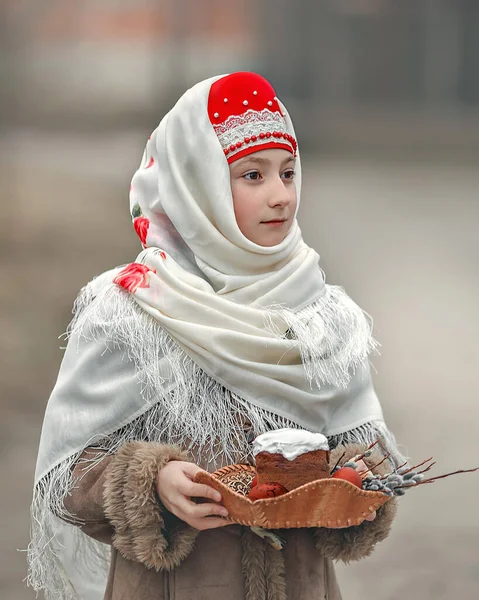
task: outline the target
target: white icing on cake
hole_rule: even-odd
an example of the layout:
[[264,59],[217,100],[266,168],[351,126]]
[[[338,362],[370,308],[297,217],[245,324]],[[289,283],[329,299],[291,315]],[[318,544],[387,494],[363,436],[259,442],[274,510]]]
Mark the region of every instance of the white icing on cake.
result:
[[288,460],[293,461],[299,456],[307,452],[319,450],[329,451],[329,447],[327,439],[323,434],[310,432],[305,430],[286,428],[268,432],[257,437],[254,442],[253,449],[254,456],[262,452],[267,452],[271,454],[281,454]]

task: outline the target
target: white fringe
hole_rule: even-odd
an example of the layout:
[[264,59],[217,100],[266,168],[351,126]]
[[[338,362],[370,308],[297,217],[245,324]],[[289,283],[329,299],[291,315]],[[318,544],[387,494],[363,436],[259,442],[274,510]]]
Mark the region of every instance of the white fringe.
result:
[[[72,469],[79,459],[85,461],[84,474],[94,467],[106,456],[113,453],[124,444],[133,440],[166,442],[183,444],[184,440],[181,432],[172,422],[166,423],[164,406],[160,402],[151,407],[142,415],[121,429],[112,433],[95,446],[100,450],[98,455],[90,460],[80,459],[83,450],[74,454],[55,468],[36,485],[31,510],[31,540],[28,550],[29,573],[26,582],[37,591],[44,590],[46,600],[78,600],[67,574],[62,568],[55,545],[52,543],[61,521],[68,523],[75,531],[76,542],[75,555],[79,557],[75,562],[76,568],[84,571],[86,577],[91,577],[91,572],[107,572],[109,552],[105,552],[105,546],[82,533],[76,528],[83,523],[65,509],[64,501],[78,483],[72,476]],[[298,427],[296,424],[272,414],[259,410],[250,421],[255,432],[253,438],[261,431],[285,427]],[[235,438],[239,452],[234,455],[230,449],[226,454],[230,457],[227,462],[243,462],[251,459],[248,429],[239,431],[236,426]],[[165,431],[168,426],[172,427],[171,437],[165,438]],[[246,407],[238,404],[237,409],[246,415]],[[220,448],[216,447],[217,458],[222,453]],[[221,465],[214,463],[212,470]],[[205,444],[213,441],[205,439]],[[232,428],[234,424],[230,417]]]
[[320,389],[325,383],[344,388],[348,385],[355,371],[372,351],[377,351],[379,344],[372,336],[372,320],[345,292],[340,286],[325,285],[326,291],[319,300],[297,313],[280,306],[268,307],[266,311],[266,328],[277,335],[281,335],[284,330],[283,322],[287,325],[286,337],[292,340],[292,344],[297,344],[308,380]]
[[102,340],[109,349],[121,349],[134,364],[141,386],[142,397],[145,401],[145,411],[149,409],[148,420],[137,439],[161,440],[166,443],[177,444],[211,458],[209,466],[214,468],[221,456],[221,463],[244,461],[248,459],[249,449],[242,424],[246,426],[254,436],[274,428],[289,427],[300,427],[288,419],[256,406],[230,391],[211,377],[188,356],[154,318],[141,309],[133,297],[117,286],[111,285],[102,289],[94,298],[89,285],[78,298],[74,308],[75,315],[66,335],[97,341]]
[[[256,406],[227,390],[196,365],[153,318],[141,309],[130,295],[114,285],[102,285],[96,280],[84,288],[75,303],[73,319],[66,336],[76,335],[92,340],[103,340],[107,347],[120,349],[133,361],[141,384],[141,392],[145,402],[144,413],[119,430],[112,432],[98,445],[99,455],[84,466],[88,469],[129,441],[138,440],[176,444],[199,455],[211,457],[206,469],[213,470],[223,465],[251,460],[250,444],[256,436],[269,430],[288,427],[301,428],[296,423]],[[273,331],[284,336],[284,322],[288,328],[287,337],[298,344],[308,377],[319,386],[325,383],[346,386],[354,370],[376,346],[371,334],[371,328],[362,311],[339,287],[327,286],[327,292],[321,300],[296,314],[278,305],[271,309],[267,325]],[[81,449],[52,470],[35,488],[31,511],[32,521],[31,542],[28,549],[29,571],[27,582],[36,590],[44,590],[46,600],[79,600],[62,568],[52,541],[59,523],[66,522],[76,530],[78,555],[87,576],[89,571],[104,572],[108,561],[104,545],[89,538],[78,529],[79,521],[65,510],[64,501],[76,483],[72,477],[72,469],[82,453]],[[379,429],[371,424],[330,439],[333,444],[355,441],[370,443],[376,439]],[[278,319],[284,321],[280,329]],[[167,359],[167,372],[163,358]]]
[[[76,570],[82,573],[90,581],[94,573],[103,575],[106,584],[110,554],[109,546],[96,541],[81,532],[78,526],[83,523],[65,509],[64,502],[78,481],[73,479],[72,471],[83,450],[71,456],[56,467],[35,486],[31,507],[31,540],[27,550],[28,569],[27,582],[36,592],[43,591],[45,600],[79,600],[70,580],[69,574],[65,570],[60,556],[62,551],[58,539],[59,528],[67,532],[73,539],[74,562]],[[91,467],[98,463],[105,455],[101,454],[92,462]]]
[[395,468],[405,463],[407,459],[399,449],[393,434],[387,428],[384,422],[374,421],[376,422],[367,423],[351,430],[332,436],[328,438],[330,449],[334,449],[338,446],[357,443],[364,444],[368,446],[377,441],[384,454],[390,454],[389,461],[394,469]]
[[[79,294],[74,309],[75,315],[67,334],[94,340],[104,340],[108,347],[122,349],[133,362],[141,384],[141,393],[146,403],[145,411],[150,405],[158,408],[150,423],[156,438],[191,449],[197,449],[203,455],[212,457],[211,466],[221,457],[228,462],[245,461],[249,450],[240,423],[251,425],[251,433],[255,436],[274,428],[299,426],[234,394],[217,382],[192,360],[155,319],[141,309],[133,297],[115,285],[99,286],[95,279]],[[371,334],[371,325],[362,310],[338,286],[326,286],[326,293],[317,302],[296,314],[279,305],[265,310],[268,329],[277,335],[291,339],[291,346],[298,345],[308,379],[320,388],[324,383],[346,388],[356,369],[377,346]]]

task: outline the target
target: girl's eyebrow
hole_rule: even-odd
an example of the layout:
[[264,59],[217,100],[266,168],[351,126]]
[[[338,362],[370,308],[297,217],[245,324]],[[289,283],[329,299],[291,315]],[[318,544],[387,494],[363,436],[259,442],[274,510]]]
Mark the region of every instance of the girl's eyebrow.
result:
[[252,163],[261,164],[269,164],[271,161],[267,158],[251,156],[247,156],[242,160],[240,159],[237,164],[241,165],[242,166],[250,162]]
[[[241,159],[235,163],[239,166],[243,166],[249,163],[262,164],[271,164],[271,160],[267,158],[261,157],[252,156],[248,156],[243,159]],[[292,155],[285,158],[281,163],[283,165],[291,161],[295,162],[295,159]]]

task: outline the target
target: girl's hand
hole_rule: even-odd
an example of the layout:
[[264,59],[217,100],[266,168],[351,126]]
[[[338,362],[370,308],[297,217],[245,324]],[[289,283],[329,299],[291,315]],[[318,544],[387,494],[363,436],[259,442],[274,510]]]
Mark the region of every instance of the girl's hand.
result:
[[[199,530],[211,529],[233,524],[224,518],[210,516],[215,515],[224,517],[228,515],[226,508],[219,504],[222,495],[209,485],[196,483],[192,480],[201,469],[193,463],[178,461],[171,461],[160,470],[157,479],[157,492],[160,499],[166,509],[191,526]],[[212,501],[198,504],[192,501],[191,497],[208,499]]]

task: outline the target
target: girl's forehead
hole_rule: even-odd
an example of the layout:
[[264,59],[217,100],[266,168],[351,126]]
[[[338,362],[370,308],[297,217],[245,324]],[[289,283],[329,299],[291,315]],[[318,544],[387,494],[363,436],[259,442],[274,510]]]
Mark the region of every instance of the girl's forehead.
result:
[[242,158],[230,164],[230,169],[234,169],[236,166],[241,167],[248,163],[257,164],[264,164],[268,165],[271,164],[280,166],[289,162],[294,163],[296,159],[289,151],[279,148],[272,148],[270,149],[262,150],[249,154]]

